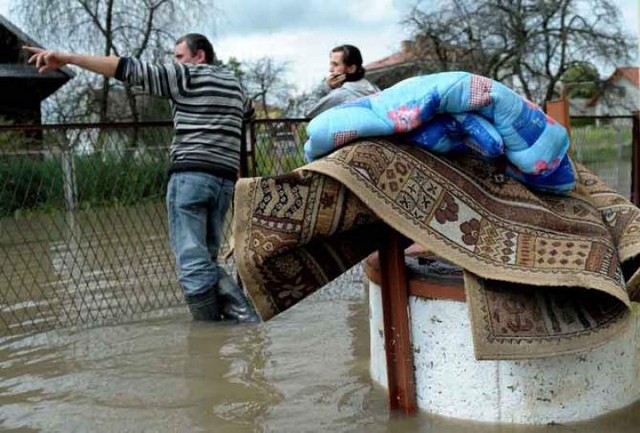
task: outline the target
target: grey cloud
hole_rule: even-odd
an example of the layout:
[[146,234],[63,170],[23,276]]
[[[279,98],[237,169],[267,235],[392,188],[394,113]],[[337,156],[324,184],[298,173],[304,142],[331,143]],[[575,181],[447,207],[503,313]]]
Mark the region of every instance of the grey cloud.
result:
[[[376,24],[360,20],[357,14],[353,14],[344,6],[347,0],[215,0],[215,5],[219,13],[216,22],[216,35],[221,36],[241,33],[245,35],[303,29],[344,29],[346,25],[353,30],[369,27]],[[413,4],[416,0],[394,0],[394,8],[400,7],[404,10],[408,9],[407,5]]]

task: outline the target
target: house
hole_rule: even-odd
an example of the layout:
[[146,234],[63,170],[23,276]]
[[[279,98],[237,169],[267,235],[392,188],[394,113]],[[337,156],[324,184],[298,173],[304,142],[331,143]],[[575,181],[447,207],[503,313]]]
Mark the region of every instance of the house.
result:
[[397,82],[401,80],[418,74],[420,70],[413,48],[413,41],[406,40],[401,42],[401,50],[381,59],[375,61],[368,64],[364,65],[366,72],[366,78],[383,89],[389,87]]
[[89,101],[92,111],[88,117],[88,121],[97,123],[102,121],[111,122],[154,121],[168,121],[172,119],[171,109],[168,100],[160,97],[152,96],[145,92],[134,87],[132,89],[131,94],[135,100],[135,107],[137,114],[137,119],[134,117],[127,92],[121,83],[115,82],[109,90],[108,97],[108,103],[106,113],[106,119],[100,119],[99,112],[103,102],[103,97],[102,88],[94,87],[90,89],[89,96]]
[[640,111],[640,67],[617,67],[598,92],[586,105],[596,116],[603,116],[630,115],[631,112]]
[[2,96],[0,100],[0,118],[5,122],[17,124],[41,124],[41,102],[55,92],[75,75],[69,68],[64,67],[56,71],[39,74],[35,68],[27,63],[29,55],[20,48],[24,45],[28,45],[40,47],[38,43],[25,34],[7,19],[0,14],[0,92]]
[[443,47],[438,55],[435,51],[419,38],[414,41],[408,40],[401,41],[401,50],[383,58],[364,65],[367,79],[382,89],[387,88],[400,81],[413,76],[451,70],[459,69],[465,55],[461,49],[453,46]]
[[578,97],[568,97],[569,110],[570,116],[594,116],[594,108],[589,105],[590,99],[586,98]]

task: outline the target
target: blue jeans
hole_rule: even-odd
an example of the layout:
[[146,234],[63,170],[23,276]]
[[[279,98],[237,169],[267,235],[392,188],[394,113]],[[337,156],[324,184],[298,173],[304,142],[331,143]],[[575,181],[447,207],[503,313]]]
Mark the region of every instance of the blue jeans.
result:
[[199,172],[175,172],[170,177],[166,198],[168,214],[170,243],[178,266],[178,279],[186,296],[202,294],[213,288],[217,284],[222,268],[216,263],[222,239],[222,232],[226,214],[232,202],[234,183],[230,180]]

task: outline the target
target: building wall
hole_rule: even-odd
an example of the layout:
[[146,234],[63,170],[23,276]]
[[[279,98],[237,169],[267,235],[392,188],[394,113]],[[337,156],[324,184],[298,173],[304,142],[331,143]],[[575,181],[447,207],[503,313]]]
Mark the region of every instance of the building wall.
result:
[[619,80],[613,85],[606,89],[602,95],[598,99],[595,105],[594,110],[596,115],[629,115],[631,112],[640,110],[640,89],[627,80]]

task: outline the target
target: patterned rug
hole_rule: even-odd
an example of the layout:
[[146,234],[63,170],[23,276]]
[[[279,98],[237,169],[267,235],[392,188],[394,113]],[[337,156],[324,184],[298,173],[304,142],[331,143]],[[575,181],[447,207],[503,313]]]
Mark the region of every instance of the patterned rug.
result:
[[478,359],[514,359],[543,357],[589,350],[608,341],[630,323],[630,302],[639,300],[640,210],[579,165],[579,187],[570,197],[535,193],[503,174],[498,164],[489,164],[470,156],[437,156],[407,145],[375,138],[347,146],[292,173],[272,177],[241,179],[236,187],[234,224],[235,253],[241,278],[264,321],[296,304],[365,258],[380,246],[388,224],[410,239],[465,270],[465,285],[472,324],[475,354]]

